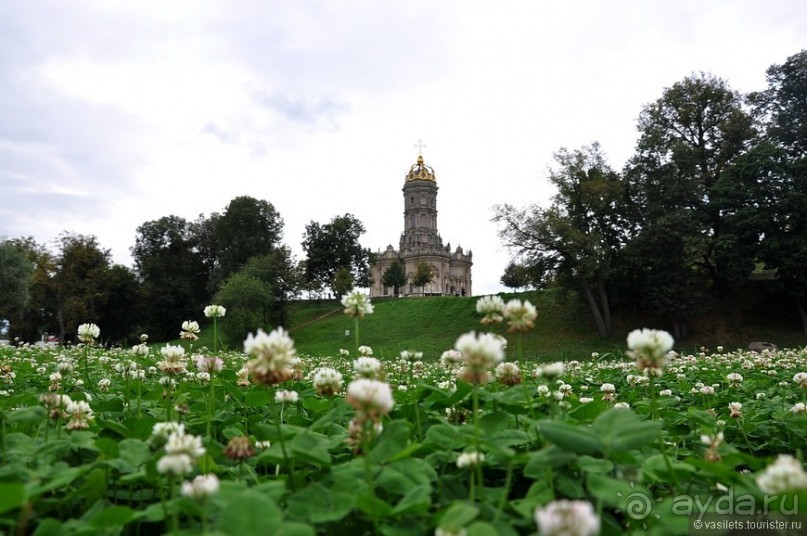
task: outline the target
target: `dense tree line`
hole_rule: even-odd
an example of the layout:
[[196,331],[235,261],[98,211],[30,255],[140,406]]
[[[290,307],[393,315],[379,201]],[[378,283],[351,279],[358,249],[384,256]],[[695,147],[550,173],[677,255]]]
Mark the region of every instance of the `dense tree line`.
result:
[[[110,251],[102,248],[95,237],[66,233],[57,238],[55,252],[27,237],[0,242],[0,321],[4,321],[11,337],[34,342],[47,333],[62,342],[74,342],[78,325],[89,321],[99,325],[106,344],[132,344],[142,332],[159,341],[176,338],[183,320],[199,319],[205,306],[213,302],[225,306],[228,312],[221,325],[225,338],[233,345],[260,326],[266,329],[287,323],[287,302],[306,290],[331,288],[337,295],[349,291],[355,284],[368,284],[369,254],[358,242],[365,229],[351,214],[336,217],[327,225],[311,222],[303,239],[308,258],[298,263],[282,240],[284,221],[271,203],[244,195],[231,200],[222,212],[191,221],[172,215],[145,222],[136,229],[132,268],[111,263]],[[340,270],[347,274],[348,280],[338,281]]]
[[499,205],[494,220],[500,224],[500,235],[516,256],[501,280],[510,286],[546,286],[552,284],[576,290],[586,299],[601,335],[611,335],[611,310],[616,300],[663,315],[678,336],[685,335],[693,311],[705,293],[721,298],[746,282],[755,270],[773,272],[780,296],[786,296],[798,310],[807,334],[807,50],[767,69],[767,89],[744,96],[730,88],[726,81],[708,74],[694,74],[663,90],[662,96],[642,109],[638,121],[639,136],[635,152],[620,173],[610,168],[598,143],[575,150],[559,149],[548,178],[557,191],[548,207]]

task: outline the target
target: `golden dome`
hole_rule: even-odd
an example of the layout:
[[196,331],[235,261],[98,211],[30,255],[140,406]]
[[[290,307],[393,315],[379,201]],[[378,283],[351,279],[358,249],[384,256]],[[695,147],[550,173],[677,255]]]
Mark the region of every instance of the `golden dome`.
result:
[[426,180],[436,182],[435,174],[433,169],[431,166],[425,165],[422,155],[419,155],[416,163],[410,169],[406,177],[406,181],[419,180]]

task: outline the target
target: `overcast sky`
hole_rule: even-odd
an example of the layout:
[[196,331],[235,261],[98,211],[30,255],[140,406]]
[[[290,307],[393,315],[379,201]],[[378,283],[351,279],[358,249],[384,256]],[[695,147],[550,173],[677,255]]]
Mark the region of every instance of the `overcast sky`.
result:
[[95,235],[118,263],[132,266],[130,251],[139,224],[173,214],[190,220],[222,210],[233,197],[247,195],[272,202],[285,221],[285,241],[300,258],[304,224],[352,212],[368,228],[361,242],[374,251],[397,244],[403,227],[402,180],[417,156],[416,140],[424,140],[423,158],[435,169],[438,185],[438,227],[444,241],[474,251],[474,294],[496,292],[510,254],[499,245],[492,207],[498,203],[546,203],[552,194],[545,179],[555,151],[599,141],[615,169],[621,169],[635,147],[637,118],[642,106],[659,98],[665,88],[698,70],[715,74],[743,93],[765,88],[765,70],[807,47],[807,11],[802,0],[544,1],[256,1],[171,0],[83,1],[0,0],[0,237],[32,236],[44,244],[65,231]]

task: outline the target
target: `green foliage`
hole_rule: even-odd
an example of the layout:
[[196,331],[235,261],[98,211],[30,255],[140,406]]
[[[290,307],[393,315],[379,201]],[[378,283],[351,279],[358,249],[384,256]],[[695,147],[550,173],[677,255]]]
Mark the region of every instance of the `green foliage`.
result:
[[185,320],[197,318],[208,301],[209,297],[206,290],[208,275],[198,252],[192,226],[184,219],[174,215],[143,223],[138,227],[135,245],[132,250],[136,270],[141,282],[141,293],[142,306],[147,313],[144,329],[157,340],[171,339]]
[[[143,379],[141,406],[123,402],[135,394],[99,357],[106,356],[116,363],[133,356],[128,351],[90,348],[90,380],[112,377],[112,385],[89,400],[95,416],[86,430],[70,430],[64,417],[55,419],[37,400],[47,382],[36,369],[53,364],[53,352],[34,348],[0,348],[0,361],[15,363],[14,393],[0,399],[0,458],[4,475],[0,487],[0,526],[30,534],[281,534],[285,535],[354,534],[426,535],[441,531],[466,531],[470,535],[535,535],[535,511],[553,501],[568,499],[589,502],[607,534],[688,534],[693,517],[735,507],[737,516],[758,514],[748,503],[790,516],[807,497],[805,490],[764,495],[757,478],[782,454],[798,452],[807,418],[792,411],[794,385],[781,382],[805,363],[805,350],[784,350],[773,363],[769,356],[740,351],[683,355],[671,359],[668,370],[651,384],[633,384],[626,372],[638,372],[630,361],[577,359],[559,379],[568,387],[562,400],[539,393],[559,388],[557,382],[535,376],[535,364],[522,361],[523,383],[511,387],[497,382],[473,386],[455,379],[435,361],[420,364],[416,375],[395,360],[381,359],[395,402],[389,413],[379,417],[378,430],[360,444],[353,443],[358,413],[343,394],[320,396],[309,379],[291,379],[275,386],[235,386],[236,373],[246,358],[241,352],[222,352],[223,370],[215,373],[212,387],[190,380],[180,382],[169,401],[184,404],[184,433],[202,435],[209,396],[215,398],[217,408],[210,435],[202,438],[205,454],[193,463],[192,472],[174,480],[156,469],[167,451],[150,438],[154,425],[165,421],[164,388],[153,375]],[[179,493],[180,484],[200,474],[216,475],[220,485],[212,496],[199,500]],[[308,355],[300,364],[303,377],[325,365],[350,375],[351,360]],[[234,461],[226,455],[229,438],[246,436],[256,453]],[[439,303],[441,299],[381,300],[371,318],[394,313],[393,305]],[[300,401],[283,403],[278,413],[272,404],[279,389],[295,390]],[[462,467],[460,457],[473,451],[485,455],[479,467]],[[619,409],[595,387],[607,382],[615,385]],[[68,373],[63,385],[73,399],[86,398]],[[144,368],[158,365],[161,355],[155,351],[137,358]],[[84,358],[84,349],[66,348],[59,353],[72,361]],[[712,395],[690,388],[697,382],[718,386]],[[742,402],[741,417],[728,416],[729,402]],[[741,370],[745,380],[732,387],[725,376]],[[473,314],[472,300],[445,298],[444,303],[459,303]],[[713,448],[703,443],[702,436],[716,437],[719,431],[721,444]],[[661,388],[672,390],[672,396],[658,396]],[[255,439],[271,441],[271,446],[257,446]]]
[[338,298],[349,292],[354,286],[354,279],[349,269],[343,266],[337,270],[332,284],[332,288],[336,297]]
[[216,281],[223,281],[243,267],[253,257],[266,255],[279,246],[284,224],[283,220],[272,204],[264,200],[260,200],[247,196],[240,196],[231,200],[222,214],[211,217],[214,236],[215,254],[217,262],[217,269],[214,275]]
[[[55,269],[51,281],[53,292],[56,319],[58,323],[60,340],[74,339],[75,332],[79,324],[89,322],[102,324],[105,317],[107,303],[110,298],[112,286],[111,256],[109,250],[102,249],[94,236],[64,234],[59,237],[60,252],[55,261]],[[104,333],[104,339],[109,335]]]
[[348,269],[356,286],[363,287],[369,285],[369,268],[370,252],[361,246],[358,239],[366,231],[363,225],[352,213],[334,217],[329,223],[323,225],[313,221],[306,225],[302,246],[307,256],[305,264],[305,279],[311,284],[319,282],[330,287],[336,295],[341,295],[334,286],[337,273],[343,267]]
[[601,336],[609,336],[612,331],[607,281],[617,262],[617,258],[630,230],[626,218],[626,194],[621,177],[608,166],[599,145],[595,144],[573,151],[562,149],[554,155],[559,167],[550,171],[550,180],[558,191],[548,209],[534,205],[522,210],[509,205],[497,206],[494,221],[501,224],[500,234],[506,245],[522,257],[530,273],[542,275],[532,282],[540,287],[545,279],[555,278],[566,288],[580,290],[587,300]]
[[230,277],[221,287],[214,299],[216,303],[226,307],[227,315],[219,321],[222,337],[226,344],[232,347],[239,347],[249,332],[255,332],[259,327],[267,331],[270,327],[271,310],[273,306],[272,289],[270,284],[244,273],[239,273]]
[[425,262],[419,262],[416,267],[416,271],[412,279],[412,284],[416,287],[421,287],[425,293],[425,285],[433,281],[433,274],[431,265]]
[[500,279],[500,283],[509,288],[516,290],[526,287],[530,284],[530,278],[529,269],[524,264],[513,261],[510,261],[506,267],[503,274]]
[[382,275],[382,283],[384,287],[392,287],[395,296],[399,295],[400,288],[406,284],[407,278],[404,265],[401,261],[396,259],[384,272]]
[[29,288],[33,271],[33,267],[24,251],[17,247],[11,241],[0,242],[0,318],[15,320],[21,318],[28,303],[30,296]]

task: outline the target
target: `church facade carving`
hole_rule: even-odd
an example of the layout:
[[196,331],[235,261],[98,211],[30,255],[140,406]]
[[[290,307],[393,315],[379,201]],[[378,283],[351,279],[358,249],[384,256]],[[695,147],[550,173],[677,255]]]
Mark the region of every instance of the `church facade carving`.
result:
[[[437,228],[437,198],[438,188],[434,171],[431,167],[425,164],[421,154],[406,176],[402,190],[404,203],[404,227],[397,251],[389,244],[384,252],[378,251],[371,272],[372,283],[369,296],[394,296],[394,289],[383,285],[382,279],[385,272],[395,261],[400,261],[404,267],[407,281],[398,291],[403,296],[428,295],[447,295],[468,296],[472,295],[471,269],[472,265],[472,251],[465,252],[458,246],[452,253],[450,244],[444,245]],[[426,263],[431,269],[432,280],[424,286],[417,286],[413,283],[420,263]]]

